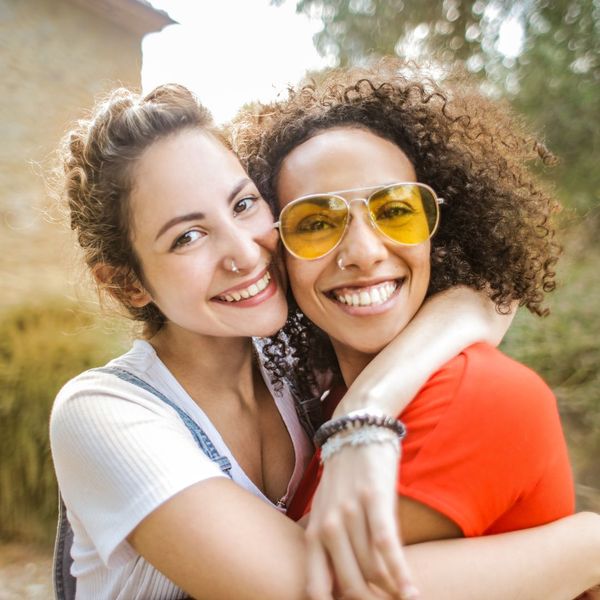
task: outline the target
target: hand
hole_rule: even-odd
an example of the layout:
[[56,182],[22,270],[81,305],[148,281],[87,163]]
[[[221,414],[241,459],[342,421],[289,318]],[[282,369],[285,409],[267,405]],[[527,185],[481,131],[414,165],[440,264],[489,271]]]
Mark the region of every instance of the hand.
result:
[[390,598],[403,599],[416,598],[416,590],[412,585],[408,566],[404,556],[398,527],[396,482],[398,471],[398,454],[390,444],[370,444],[356,447],[346,446],[330,458],[324,465],[323,475],[313,501],[306,533],[308,556],[308,594],[310,599],[357,598],[364,600],[375,598]]

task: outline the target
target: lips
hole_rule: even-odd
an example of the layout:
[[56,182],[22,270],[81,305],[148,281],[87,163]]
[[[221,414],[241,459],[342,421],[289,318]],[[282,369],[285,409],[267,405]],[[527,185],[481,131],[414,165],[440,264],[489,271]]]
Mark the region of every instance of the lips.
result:
[[389,279],[374,284],[361,286],[350,286],[335,288],[326,293],[328,297],[342,304],[352,307],[368,307],[381,305],[388,301],[393,295],[404,279]]
[[222,294],[215,297],[218,300],[229,302],[237,302],[251,298],[257,295],[268,287],[269,283],[271,280],[271,276],[268,270],[266,270],[263,275],[244,287],[233,288]]

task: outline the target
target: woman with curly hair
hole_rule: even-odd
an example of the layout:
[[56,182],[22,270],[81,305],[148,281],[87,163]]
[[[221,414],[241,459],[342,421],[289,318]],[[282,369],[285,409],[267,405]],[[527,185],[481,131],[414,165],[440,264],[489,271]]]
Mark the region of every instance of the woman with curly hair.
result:
[[[84,372],[66,384],[58,395],[52,413],[50,431],[53,457],[68,521],[61,520],[61,535],[71,523],[73,542],[59,535],[56,556],[71,555],[76,591],[62,569],[56,571],[57,597],[104,598],[180,599],[188,595],[212,599],[306,598],[305,544],[302,529],[283,515],[313,451],[294,409],[288,370],[276,377],[282,365],[277,344],[268,347],[264,361],[249,336],[274,334],[285,322],[287,309],[271,212],[221,133],[212,126],[209,115],[184,87],[161,86],[143,98],[124,89],[115,92],[67,136],[63,164],[71,222],[95,281],[145,326],[145,338],[136,341],[130,351],[101,368]],[[550,534],[564,549],[596,559],[600,549],[591,535],[600,525],[593,515],[578,515],[562,522],[492,542],[452,540],[407,549],[414,569],[433,597],[464,598],[462,590],[448,594],[447,570],[457,571],[465,559],[479,565],[486,576],[472,578],[470,594],[484,595],[498,569],[480,549],[491,547],[505,558],[501,572],[509,577],[493,592],[501,599],[529,589],[529,573],[513,550],[518,542],[531,549],[554,570],[534,585],[548,599],[554,590],[580,591],[591,583],[586,560],[563,559],[547,541]],[[473,339],[497,338],[507,325],[485,326],[488,310],[477,292],[458,289],[434,296],[400,335],[362,374],[337,410],[367,406],[386,388],[397,412],[407,400],[405,388],[418,388],[443,354],[454,354]],[[377,577],[377,564],[372,580],[390,596],[399,597],[404,578],[399,540],[382,557],[391,577]],[[392,526],[379,499],[370,504],[370,517]],[[405,341],[431,339],[422,350]],[[418,563],[442,555],[432,568]],[[382,595],[374,589],[360,595],[366,599]],[[347,566],[335,570],[343,582]],[[389,360],[400,363],[398,369],[388,369]],[[440,324],[440,314],[453,317]]]
[[[404,329],[427,296],[460,284],[486,292],[502,313],[515,301],[541,316],[544,293],[554,289],[554,266],[559,254],[550,217],[557,205],[527,168],[535,158],[551,161],[553,157],[499,107],[468,88],[456,86],[443,89],[392,61],[372,70],[337,71],[291,92],[289,99],[267,107],[255,123],[251,115],[237,124],[237,148],[264,197],[271,203],[286,253],[286,264],[293,300],[283,339],[292,348],[306,382],[315,386],[315,373],[333,372],[333,379],[348,386],[383,348]],[[553,393],[536,374],[486,344],[477,344],[462,352],[431,377],[397,421],[390,398],[380,398],[380,411],[371,409],[344,416],[335,413],[335,384],[325,407],[327,422],[316,432],[315,441],[320,448],[287,514],[295,518],[310,513],[307,530],[311,598],[330,598],[336,582],[343,597],[366,597],[369,582],[386,580],[383,557],[398,535],[397,530],[380,531],[370,518],[370,502],[380,494],[389,499],[389,509],[397,512],[404,543],[502,533],[552,522],[573,512],[573,489],[568,457]],[[398,476],[398,440],[405,433]],[[381,471],[388,472],[388,487],[381,488]]]

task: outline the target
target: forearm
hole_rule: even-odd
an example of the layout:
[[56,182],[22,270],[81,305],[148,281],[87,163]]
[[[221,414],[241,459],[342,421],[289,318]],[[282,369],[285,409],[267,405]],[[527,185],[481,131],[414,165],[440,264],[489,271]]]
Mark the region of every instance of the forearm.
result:
[[[305,598],[307,558],[303,532],[298,526],[228,480],[218,478],[192,486],[161,506],[142,522],[128,538],[133,547],[168,577],[194,597],[254,599]],[[422,600],[508,600],[569,600],[600,581],[600,516],[589,513],[582,513],[539,528],[495,536],[425,543],[405,548]],[[233,571],[238,575],[233,578],[228,574]],[[231,568],[223,571],[224,563]]]
[[462,350],[475,342],[486,342],[496,345],[500,342],[511,324],[514,312],[509,315],[500,315],[489,298],[482,293],[463,287],[455,287],[430,297],[402,333],[385,348],[359,375],[335,410],[334,416],[340,416],[358,408],[373,407],[392,415],[399,414],[410,402],[433,373]]
[[582,513],[533,529],[486,537],[424,543],[405,548],[422,600],[479,600],[483,598],[489,600],[571,600],[588,588],[600,582],[600,516],[589,513]]
[[127,539],[134,549],[166,576],[194,598],[209,598],[213,600],[277,600],[284,598],[291,600],[305,599],[306,552],[303,532],[298,526],[252,494],[225,478],[214,478],[190,486],[163,504],[141,522]]

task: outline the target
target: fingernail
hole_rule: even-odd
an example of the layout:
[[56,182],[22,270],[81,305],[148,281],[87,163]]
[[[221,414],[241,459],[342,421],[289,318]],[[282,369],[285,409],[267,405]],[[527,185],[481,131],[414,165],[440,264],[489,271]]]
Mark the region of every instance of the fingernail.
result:
[[402,600],[417,600],[419,597],[419,592],[417,588],[410,584],[402,588],[401,596]]

